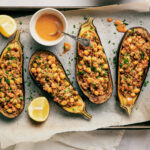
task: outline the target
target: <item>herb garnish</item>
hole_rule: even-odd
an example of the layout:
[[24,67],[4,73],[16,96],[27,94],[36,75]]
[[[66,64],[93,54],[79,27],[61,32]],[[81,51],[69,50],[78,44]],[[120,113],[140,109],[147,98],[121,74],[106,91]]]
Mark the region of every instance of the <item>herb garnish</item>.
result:
[[39,56],[34,57],[37,59],[41,59],[41,57]]
[[128,25],[128,23],[126,23],[126,19],[125,19],[122,21],[124,25]]
[[144,52],[142,51],[141,55],[141,59],[145,58],[144,57]]
[[133,36],[134,32],[134,28],[131,29],[131,33]]
[[8,83],[6,84],[10,84],[10,80],[6,78],[5,81]]
[[96,69],[94,66],[89,67],[91,68],[91,71],[94,71],[95,73]]
[[19,24],[22,25],[22,21],[20,21]]
[[145,81],[143,85],[145,87],[148,85],[149,81]]

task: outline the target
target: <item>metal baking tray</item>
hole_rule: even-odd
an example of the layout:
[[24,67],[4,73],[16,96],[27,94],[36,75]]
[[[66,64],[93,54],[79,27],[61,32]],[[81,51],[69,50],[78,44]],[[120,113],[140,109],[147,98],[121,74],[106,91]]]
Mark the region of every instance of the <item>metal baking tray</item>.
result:
[[[40,8],[29,9],[23,8],[19,8],[15,9],[14,7],[9,8],[11,9],[3,9],[5,8],[0,6],[0,13],[1,13],[5,14],[3,13],[10,15],[14,17],[19,17],[28,15],[32,15],[35,11],[39,9]],[[150,129],[150,121],[145,122],[139,123],[127,125],[117,126],[112,126],[105,128],[101,128],[97,130],[100,130],[123,130],[127,129],[128,130],[139,130],[146,129]],[[76,9],[78,8],[73,8],[69,7],[71,8],[62,8],[59,10],[67,10]],[[24,10],[29,10],[27,11]],[[17,0],[13,0],[15,1]],[[14,8],[12,9],[10,8]]]

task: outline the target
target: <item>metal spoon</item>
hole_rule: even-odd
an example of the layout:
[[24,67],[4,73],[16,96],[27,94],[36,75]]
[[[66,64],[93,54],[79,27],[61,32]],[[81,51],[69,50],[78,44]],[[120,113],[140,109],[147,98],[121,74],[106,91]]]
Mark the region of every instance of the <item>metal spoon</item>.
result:
[[80,38],[76,36],[69,34],[60,30],[59,27],[59,25],[56,21],[57,31],[54,33],[49,33],[49,35],[53,36],[57,34],[59,33],[57,32],[63,33],[63,34],[68,36],[77,41],[82,45],[86,47],[89,47],[91,45],[91,41],[88,39],[84,38]]

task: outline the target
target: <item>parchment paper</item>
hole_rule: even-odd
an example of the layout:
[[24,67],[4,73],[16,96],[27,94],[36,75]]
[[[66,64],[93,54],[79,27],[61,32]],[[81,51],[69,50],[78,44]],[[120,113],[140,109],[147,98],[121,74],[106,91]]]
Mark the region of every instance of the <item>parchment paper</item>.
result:
[[[149,101],[150,94],[149,90],[150,86],[149,84],[141,93],[130,117],[126,115],[119,106],[118,102],[116,101],[115,76],[115,67],[112,62],[115,56],[114,51],[118,49],[118,46],[123,34],[117,32],[113,24],[106,21],[107,17],[112,17],[115,19],[126,19],[126,22],[129,23],[128,28],[135,26],[142,26],[150,30],[149,21],[150,13],[146,11],[149,11],[147,3],[135,3],[131,5],[119,6],[121,7],[115,6],[80,10],[68,11],[64,12],[69,24],[69,28],[68,32],[77,35],[78,30],[81,23],[85,22],[84,17],[91,17],[95,18],[94,24],[97,28],[98,34],[99,34],[110,64],[114,87],[113,95],[110,100],[106,103],[100,105],[92,104],[89,100],[84,97],[83,98],[87,104],[87,110],[93,117],[90,122],[86,120],[81,116],[77,116],[66,112],[59,107],[50,100],[51,107],[49,119],[46,122],[41,124],[37,124],[31,121],[28,117],[26,110],[30,99],[34,98],[38,96],[42,95],[42,93],[38,88],[32,81],[29,76],[28,70],[28,66],[29,56],[37,50],[47,50],[51,51],[57,55],[64,66],[65,70],[70,70],[71,74],[69,77],[73,83],[82,96],[81,92],[78,87],[75,78],[75,67],[76,47],[76,43],[71,39],[66,37],[59,45],[52,47],[45,47],[38,44],[33,40],[29,33],[29,23],[31,16],[23,17],[17,19],[18,25],[22,32],[21,37],[21,41],[24,47],[25,63],[24,61],[25,72],[24,70],[25,76],[26,85],[25,87],[26,107],[23,113],[17,118],[13,120],[8,120],[1,116],[0,123],[0,140],[2,148],[21,142],[27,142],[25,141],[35,142],[45,140],[49,138],[56,133],[64,132],[69,131],[88,131],[106,127],[113,126],[123,125],[146,121],[150,120],[150,99]],[[63,50],[63,45],[64,41],[70,42],[72,46],[71,50],[62,56],[58,56]],[[0,41],[1,45],[0,50],[2,51],[6,44],[9,40],[0,37]],[[146,80],[150,80],[150,73],[148,73]],[[76,25],[76,28],[73,28],[73,25]],[[107,42],[111,40],[110,44]],[[71,61],[71,64],[68,63]]]

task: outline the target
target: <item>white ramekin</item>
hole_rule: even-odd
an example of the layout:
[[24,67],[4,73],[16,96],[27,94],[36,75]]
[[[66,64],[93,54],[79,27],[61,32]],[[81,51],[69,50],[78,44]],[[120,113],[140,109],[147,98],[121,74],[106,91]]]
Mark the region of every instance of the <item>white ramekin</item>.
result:
[[41,15],[46,14],[52,14],[59,18],[62,21],[64,29],[64,32],[67,32],[68,24],[66,19],[64,15],[59,11],[55,9],[51,8],[43,8],[45,9],[41,9],[35,13],[32,17],[30,21],[30,32],[34,40],[40,44],[47,46],[52,46],[57,44],[63,40],[64,36],[65,35],[60,36],[57,40],[53,41],[47,41],[39,37],[39,36],[36,31],[35,27],[37,20]]

